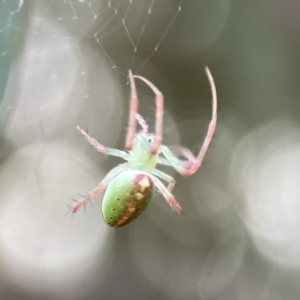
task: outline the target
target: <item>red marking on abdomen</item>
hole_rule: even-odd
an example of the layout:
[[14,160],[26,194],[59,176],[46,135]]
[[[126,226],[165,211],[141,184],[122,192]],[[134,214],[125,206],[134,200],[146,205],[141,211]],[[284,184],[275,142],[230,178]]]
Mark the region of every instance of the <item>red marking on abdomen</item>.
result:
[[137,174],[134,179],[135,188],[130,195],[129,199],[122,213],[116,221],[110,224],[110,226],[115,227],[120,227],[125,225],[132,221],[143,205],[147,201],[150,192],[153,187],[153,181],[148,175],[144,174]]

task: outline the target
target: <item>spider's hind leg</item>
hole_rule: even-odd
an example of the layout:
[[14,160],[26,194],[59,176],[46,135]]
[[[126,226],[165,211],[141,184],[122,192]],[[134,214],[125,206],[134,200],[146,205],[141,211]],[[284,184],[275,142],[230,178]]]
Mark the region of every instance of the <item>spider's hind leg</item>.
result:
[[150,175],[150,176],[153,181],[155,185],[164,197],[167,202],[168,202],[172,209],[179,213],[183,210],[182,209],[178,203],[173,195],[165,186],[159,179],[152,175]]
[[175,179],[166,173],[161,171],[157,169],[154,169],[152,172],[152,174],[168,182],[168,186],[167,188],[170,193],[172,191],[174,187],[176,182]]
[[105,190],[110,181],[117,175],[125,169],[126,164],[122,164],[112,169],[103,179],[96,187],[89,192],[88,192],[87,196],[84,197],[77,202],[71,209],[72,213],[75,213],[83,206],[89,201],[96,196],[102,191]]

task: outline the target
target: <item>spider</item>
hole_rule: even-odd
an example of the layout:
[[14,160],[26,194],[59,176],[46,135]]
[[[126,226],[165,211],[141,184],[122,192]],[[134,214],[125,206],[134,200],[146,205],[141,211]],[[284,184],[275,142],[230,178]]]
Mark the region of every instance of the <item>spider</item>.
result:
[[[164,99],[163,94],[158,90],[156,86],[142,76],[133,75],[129,69],[129,79],[131,92],[129,116],[129,122],[125,145],[126,151],[106,147],[100,144],[78,125],[75,126],[95,148],[98,151],[104,154],[123,158],[127,162],[119,165],[114,168],[105,176],[101,182],[84,197],[75,204],[71,209],[74,214],[84,205],[102,191],[106,189],[102,204],[102,212],[104,220],[107,224],[113,227],[120,227],[129,223],[138,217],[146,208],[151,198],[156,187],[170,205],[172,209],[179,213],[182,209],[171,192],[175,185],[175,180],[169,175],[155,168],[157,164],[167,165],[172,167],[183,176],[187,177],[195,173],[200,166],[210,143],[216,126],[217,116],[217,101],[216,90],[213,78],[208,67],[205,67],[205,71],[210,84],[212,95],[212,116],[204,142],[198,155],[194,156],[189,149],[181,147],[179,150],[180,155],[186,159],[180,159],[166,146],[162,144],[163,109]],[[152,90],[156,97],[156,116],[155,133],[149,133],[146,121],[137,113],[138,107],[138,100],[134,78],[138,78],[147,84]],[[136,134],[136,120],[143,130]],[[168,182],[167,188],[159,179],[159,178]]]

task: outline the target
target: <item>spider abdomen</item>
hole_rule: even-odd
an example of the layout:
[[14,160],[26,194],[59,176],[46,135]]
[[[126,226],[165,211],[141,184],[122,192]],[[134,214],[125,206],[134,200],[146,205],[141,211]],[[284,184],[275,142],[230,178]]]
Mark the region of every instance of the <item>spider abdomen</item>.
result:
[[109,184],[105,193],[102,205],[102,211],[105,222],[112,227],[120,227],[129,223],[138,217],[146,208],[153,195],[154,187],[154,183],[147,173],[142,172],[138,170],[125,170],[117,175]]

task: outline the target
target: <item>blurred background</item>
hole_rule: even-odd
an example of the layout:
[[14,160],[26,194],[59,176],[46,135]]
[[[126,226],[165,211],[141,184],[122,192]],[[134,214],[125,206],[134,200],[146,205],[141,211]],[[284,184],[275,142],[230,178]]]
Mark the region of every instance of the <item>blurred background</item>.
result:
[[[300,86],[298,82],[300,71],[300,2],[289,0],[236,1],[232,0],[65,0],[38,1],[2,0],[0,7],[0,299],[82,299],[91,300],[140,299],[281,300],[300,299]],[[164,144],[185,146],[197,154],[205,136],[211,115],[211,93],[204,71],[205,64],[209,66],[216,83],[219,107],[217,129],[202,166],[191,178],[183,178],[171,168],[160,168],[176,178],[174,194],[183,209],[182,216],[173,212],[160,194],[156,193],[147,210],[134,222],[122,228],[114,229],[107,226],[101,216],[102,194],[72,217],[67,207],[100,182],[107,172],[123,161],[97,153],[75,129],[75,124],[79,124],[101,143],[112,148],[123,149],[128,117],[129,88],[127,75],[129,70],[150,80],[165,94]],[[140,104],[139,110],[152,128],[155,123],[153,92],[142,81],[136,81]]]

